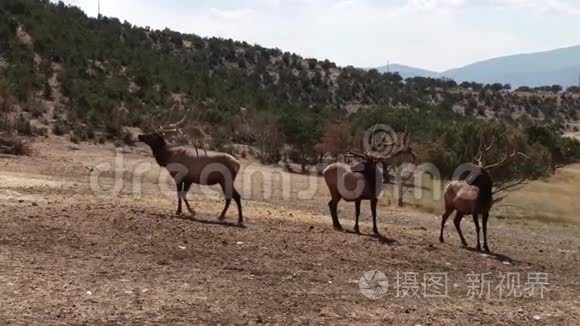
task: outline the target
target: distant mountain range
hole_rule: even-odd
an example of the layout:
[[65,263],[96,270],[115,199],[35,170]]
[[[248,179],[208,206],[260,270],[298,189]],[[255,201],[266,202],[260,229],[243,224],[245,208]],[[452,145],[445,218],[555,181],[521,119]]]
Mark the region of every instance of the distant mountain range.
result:
[[467,81],[474,81],[482,83],[496,83],[510,84],[514,87],[525,86],[533,87],[558,84],[564,87],[578,85],[580,72],[580,46],[571,47],[542,52],[505,56],[474,63],[463,67],[451,69],[443,72],[436,72],[403,65],[395,64],[376,68],[382,72],[399,72],[403,78],[413,77],[417,76],[439,78],[444,77],[453,79],[458,82]]
[[392,65],[383,66],[375,68],[381,72],[397,72],[404,78],[420,76],[421,77],[429,77],[436,78],[440,77],[440,74],[436,72],[424,69],[409,66],[398,64],[390,64]]

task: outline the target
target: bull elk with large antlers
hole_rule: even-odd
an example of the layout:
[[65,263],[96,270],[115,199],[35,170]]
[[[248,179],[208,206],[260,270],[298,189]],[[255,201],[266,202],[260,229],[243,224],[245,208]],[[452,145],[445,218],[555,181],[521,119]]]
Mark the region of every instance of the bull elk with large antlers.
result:
[[363,154],[359,153],[350,152],[349,156],[359,158],[360,162],[352,166],[342,163],[337,162],[330,165],[323,170],[323,175],[331,195],[331,199],[328,204],[329,206],[334,228],[338,230],[342,230],[337,213],[337,206],[341,199],[343,199],[348,202],[354,202],[356,219],[354,232],[359,233],[359,226],[360,206],[362,200],[369,200],[371,205],[371,210],[373,221],[373,230],[374,234],[378,235],[379,231],[377,227],[377,214],[376,209],[379,196],[382,190],[383,180],[382,168],[378,165],[385,161],[404,154],[410,155],[414,161],[415,155],[410,146],[410,137],[406,130],[402,138],[397,136],[395,140],[388,144],[384,142],[384,137],[381,145],[385,147],[385,152],[381,155],[376,155],[368,151]]
[[182,214],[182,200],[191,214],[195,216],[195,212],[190,206],[186,196],[192,184],[209,185],[220,185],[225,197],[225,206],[219,217],[220,220],[224,219],[232,199],[236,202],[238,209],[238,223],[243,224],[241,197],[234,186],[234,181],[240,168],[240,162],[231,155],[224,153],[208,153],[201,155],[191,148],[169,145],[163,136],[168,133],[180,133],[180,126],[186,121],[186,114],[180,121],[161,127],[153,127],[153,133],[139,135],[138,140],[150,146],[157,163],[162,167],[166,168],[175,181],[177,189],[178,204],[176,214]]
[[477,243],[476,250],[481,251],[479,216],[481,215],[482,219],[484,250],[489,252],[487,237],[487,224],[489,216],[489,212],[494,203],[494,197],[493,182],[490,172],[505,165],[513,159],[517,157],[523,157],[527,159],[528,156],[520,152],[508,140],[505,156],[498,162],[487,165],[484,163],[488,154],[493,148],[495,144],[495,136],[488,144],[482,136],[480,140],[479,152],[474,159],[474,163],[470,163],[465,171],[470,173],[461,180],[451,181],[446,187],[444,191],[445,212],[442,217],[439,242],[444,242],[443,233],[446,221],[453,211],[457,211],[454,221],[455,226],[463,245],[468,246],[461,230],[461,220],[466,215],[472,215],[477,235]]

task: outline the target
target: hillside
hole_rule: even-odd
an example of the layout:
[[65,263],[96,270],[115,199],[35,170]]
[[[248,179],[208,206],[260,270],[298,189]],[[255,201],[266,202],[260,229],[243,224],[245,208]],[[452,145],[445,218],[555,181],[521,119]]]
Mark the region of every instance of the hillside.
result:
[[[207,38],[166,30],[153,30],[106,17],[90,18],[78,8],[42,0],[8,0],[0,2],[0,95],[4,116],[0,122],[1,130],[24,135],[64,135],[75,141],[127,141],[127,127],[146,129],[151,127],[151,117],[162,112],[160,123],[179,114],[189,115],[188,124],[203,128],[209,135],[208,146],[229,152],[233,142],[257,146],[264,160],[276,162],[284,155],[301,162],[303,168],[320,160],[323,136],[333,122],[346,123],[350,143],[372,124],[382,121],[401,131],[410,124],[417,139],[449,142],[447,134],[470,130],[485,121],[517,127],[524,131],[536,126],[546,127],[553,131],[572,130],[580,110],[580,97],[574,93],[526,92],[506,92],[502,85],[458,84],[452,80],[429,78],[414,78],[405,80],[398,74],[338,66],[330,61],[304,58],[296,54],[227,39]],[[466,158],[460,145],[455,142],[453,160],[446,160],[448,166]],[[291,153],[283,153],[284,144],[290,146]],[[175,104],[177,113],[167,111]]]
[[[515,88],[522,86],[537,87],[555,85],[560,85],[566,88],[570,86],[578,86],[580,75],[580,46],[568,47],[549,51],[500,57],[478,62],[462,67],[452,69],[442,72],[437,72],[401,65],[391,65],[390,72],[399,72],[404,78],[413,77],[450,78],[460,83],[465,81],[489,84],[497,83],[508,84]],[[387,66],[376,68],[380,71],[387,71]]]

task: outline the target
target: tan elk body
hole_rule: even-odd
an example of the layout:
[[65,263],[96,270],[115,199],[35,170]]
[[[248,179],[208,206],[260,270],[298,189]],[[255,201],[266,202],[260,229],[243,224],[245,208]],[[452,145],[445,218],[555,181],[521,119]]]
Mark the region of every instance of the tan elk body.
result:
[[455,208],[458,211],[464,214],[472,214],[472,212],[476,211],[477,205],[477,199],[479,196],[479,188],[471,185],[464,181],[451,181],[446,187],[444,191],[444,201]]
[[360,199],[361,200],[370,200],[376,196],[375,192],[379,190],[383,183],[382,170],[379,166],[375,166],[378,171],[376,177],[375,185],[371,185],[367,180],[367,176],[364,174],[365,170],[365,165],[363,162],[359,162],[352,166],[339,162],[328,166],[323,172],[323,175],[331,193],[334,192],[339,192],[335,195],[340,195],[345,201],[350,202]]
[[476,230],[477,238],[476,250],[481,251],[479,216],[482,215],[483,237],[484,251],[489,251],[487,236],[487,224],[489,217],[489,212],[494,204],[493,191],[493,181],[489,171],[502,166],[515,157],[520,156],[528,158],[525,154],[519,152],[508,143],[507,153],[504,158],[495,164],[485,165],[484,161],[488,153],[494,146],[495,137],[491,140],[490,144],[486,144],[482,136],[480,140],[479,154],[475,159],[475,164],[469,164],[467,169],[468,175],[462,180],[451,181],[445,188],[444,193],[445,211],[442,216],[439,241],[444,243],[443,232],[446,221],[451,214],[456,210],[456,215],[454,219],[454,224],[463,245],[467,247],[467,243],[462,233],[461,226],[461,221],[464,215],[472,215]]
[[173,178],[176,184],[178,200],[177,214],[182,214],[182,201],[185,202],[187,208],[193,216],[195,212],[190,206],[186,196],[190,188],[193,183],[203,185],[220,185],[225,197],[225,206],[219,218],[224,219],[232,199],[235,199],[238,209],[238,223],[243,224],[243,218],[241,202],[241,197],[233,185],[240,168],[240,164],[238,160],[231,155],[224,153],[207,153],[200,155],[197,150],[181,146],[175,146],[168,144],[163,136],[163,133],[177,131],[178,126],[185,121],[185,117],[179,122],[163,128],[155,128],[153,133],[139,135],[138,139],[151,147],[154,156],[158,164],[166,169]]
[[397,137],[396,140],[389,144],[381,144],[390,148],[382,155],[375,155],[368,152],[364,154],[350,153],[351,156],[358,157],[361,161],[352,166],[342,163],[335,163],[331,164],[323,170],[323,175],[332,199],[328,202],[334,228],[342,231],[342,227],[338,219],[337,206],[339,202],[343,199],[348,202],[354,202],[356,219],[354,231],[359,234],[359,226],[360,206],[362,200],[369,200],[371,205],[371,210],[373,221],[373,232],[378,235],[379,233],[377,225],[377,214],[376,209],[379,196],[382,190],[383,180],[383,172],[380,166],[381,163],[387,160],[403,154],[409,154],[414,158],[415,156],[409,145],[410,141],[406,130],[403,138]]

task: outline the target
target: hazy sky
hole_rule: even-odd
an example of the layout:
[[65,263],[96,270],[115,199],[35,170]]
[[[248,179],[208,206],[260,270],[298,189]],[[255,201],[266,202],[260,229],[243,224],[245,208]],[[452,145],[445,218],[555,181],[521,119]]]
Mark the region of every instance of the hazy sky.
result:
[[[161,29],[167,27],[174,30],[206,36],[220,36],[295,52],[306,57],[327,58],[340,64],[364,67],[384,65],[387,61],[440,71],[446,69],[501,55],[546,50],[580,44],[580,0],[337,0],[156,0],[101,0],[101,13],[138,25]],[[65,2],[79,6],[91,16],[97,16],[97,0],[66,0]]]

